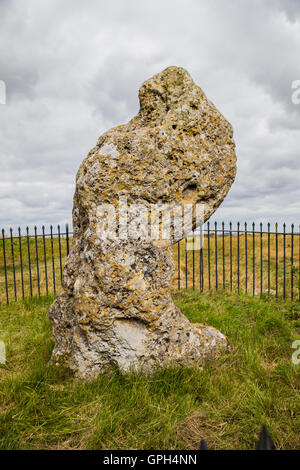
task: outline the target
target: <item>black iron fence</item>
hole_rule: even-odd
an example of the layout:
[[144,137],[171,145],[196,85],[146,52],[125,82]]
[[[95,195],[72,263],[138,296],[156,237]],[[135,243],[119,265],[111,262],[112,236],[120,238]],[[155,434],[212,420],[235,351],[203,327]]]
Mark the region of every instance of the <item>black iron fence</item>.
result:
[[[253,295],[268,295],[299,300],[300,290],[300,234],[293,224],[289,228],[284,223],[280,232],[277,224],[272,232],[270,224],[257,226],[237,223],[234,228],[231,222],[227,227],[223,222],[219,227],[216,221],[213,225],[208,222],[203,227],[201,244],[200,233],[196,231],[173,247],[175,266],[174,289],[190,288],[202,291],[214,289],[223,289],[238,293],[243,292]],[[8,233],[2,230],[2,249],[0,253],[0,302],[5,304],[22,297],[40,296],[57,293],[62,280],[63,266],[69,251],[72,235],[67,224],[62,232],[60,225],[54,228],[51,224],[48,233],[43,225],[39,233],[36,226],[31,233],[28,226],[23,234],[19,227],[16,234],[11,228]]]
[[226,227],[223,221],[221,225],[206,223],[203,228],[201,247],[200,234],[194,232],[186,239],[179,242],[175,253],[177,288],[189,288],[201,290],[224,289],[239,293],[243,291],[252,295],[261,295],[266,294],[284,298],[299,299],[300,291],[300,277],[299,273],[300,259],[300,242],[299,225],[297,232],[293,223],[289,228],[284,223],[280,232],[277,223],[271,232],[271,224],[267,223],[265,228],[261,222],[257,228],[254,222],[249,228],[247,222],[242,225],[239,221],[234,228],[232,222]]
[[55,294],[61,285],[64,262],[69,253],[69,248],[71,239],[68,224],[66,224],[63,232],[59,224],[55,229],[51,224],[49,233],[46,233],[44,225],[39,234],[36,225],[32,234],[28,226],[26,229],[26,234],[22,234],[20,227],[16,235],[11,228],[7,234],[2,228],[2,257],[0,254],[0,303],[27,297]]

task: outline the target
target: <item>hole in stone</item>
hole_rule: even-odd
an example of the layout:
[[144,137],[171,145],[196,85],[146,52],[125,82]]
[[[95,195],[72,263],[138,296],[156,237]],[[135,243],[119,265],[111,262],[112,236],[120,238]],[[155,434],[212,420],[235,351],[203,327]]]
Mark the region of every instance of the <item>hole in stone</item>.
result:
[[197,185],[196,183],[192,183],[190,184],[186,187],[184,191],[195,191],[197,189]]

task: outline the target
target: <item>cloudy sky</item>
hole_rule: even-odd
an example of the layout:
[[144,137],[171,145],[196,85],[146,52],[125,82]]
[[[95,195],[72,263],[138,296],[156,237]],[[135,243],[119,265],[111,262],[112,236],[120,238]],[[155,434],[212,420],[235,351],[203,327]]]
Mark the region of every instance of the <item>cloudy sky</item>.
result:
[[168,66],[175,65],[185,67],[209,98],[232,124],[237,148],[238,168],[236,180],[229,194],[214,216],[213,220],[292,222],[299,224],[300,202],[300,106],[292,103],[292,82],[300,79],[300,0],[108,0],[42,0],[0,0],[0,79],[6,83],[7,105],[0,104],[0,227],[70,222],[76,172],[82,160],[104,131],[116,125],[127,122],[138,110],[137,91],[143,81]]

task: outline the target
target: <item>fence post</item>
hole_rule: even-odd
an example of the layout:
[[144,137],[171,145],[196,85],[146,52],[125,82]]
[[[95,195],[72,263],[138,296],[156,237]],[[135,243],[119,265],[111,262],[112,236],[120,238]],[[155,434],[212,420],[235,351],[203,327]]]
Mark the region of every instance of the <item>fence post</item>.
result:
[[232,255],[232,223],[231,220],[229,225],[230,227],[230,289],[232,292],[233,286],[233,272]]
[[61,244],[61,238],[60,229],[60,225],[57,226],[58,230],[58,234],[59,248],[59,254],[60,270],[60,277],[62,283],[62,261]]
[[6,297],[6,301],[8,305],[9,303],[8,284],[7,275],[7,269],[6,258],[5,241],[5,234],[4,229],[2,229],[2,233],[3,251],[4,271],[5,277],[5,281]]
[[262,295],[263,291],[263,226],[261,222],[260,224],[260,295]]
[[177,246],[178,250],[178,290],[180,290],[180,283],[181,279],[180,270],[180,239],[177,243],[178,247]]
[[194,229],[193,231],[193,240],[192,245],[193,249],[192,260],[192,265],[193,281],[193,290],[195,290],[195,251],[194,240],[195,242],[194,233]]
[[270,223],[268,223],[268,295],[270,295]]
[[28,258],[29,274],[30,288],[30,292],[31,298],[33,294],[32,285],[32,281],[31,264],[31,258],[30,249],[29,232],[29,228],[27,225],[26,229],[27,245]]
[[40,298],[40,282],[39,269],[39,265],[38,248],[38,243],[37,232],[37,228],[35,225],[34,230],[35,238],[35,242],[36,260],[37,278],[38,290],[38,294]]
[[241,223],[237,222],[237,271],[238,289],[238,293],[240,293],[240,224]]
[[245,223],[245,258],[245,291],[247,295],[248,287],[248,261],[247,244],[247,223]]
[[23,265],[22,248],[21,233],[21,229],[22,228],[18,227],[19,246],[19,248],[20,264],[21,278],[22,294],[22,298],[24,298],[24,282],[23,269]]
[[210,254],[210,223],[208,220],[207,224],[207,228],[208,242],[208,273],[209,287],[209,291],[211,288],[211,271]]
[[11,255],[13,271],[13,278],[14,292],[14,296],[15,300],[17,300],[17,296],[16,281],[15,265],[14,248],[13,239],[13,235],[12,228],[10,228],[10,232],[11,250]]
[[298,227],[298,268],[299,272],[298,279],[298,299],[300,302],[300,224]]
[[[201,238],[200,241],[200,290],[203,291],[204,289],[204,271],[203,254],[203,246],[201,246]],[[204,243],[204,233],[203,235],[203,245]],[[201,229],[202,231],[202,228]]]
[[253,221],[252,227],[252,231],[253,241],[252,239],[253,245],[253,264],[253,296],[255,296],[255,224]]
[[216,290],[218,290],[218,261],[217,244],[217,223],[215,220],[215,277],[216,275],[215,282]]
[[286,225],[284,222],[283,227],[283,248],[284,252],[283,265],[284,276],[283,283],[283,294],[284,300],[286,297]]
[[278,298],[278,224],[276,221],[275,226],[275,241],[276,245],[275,248],[276,254],[275,252],[276,260],[275,274],[276,276],[276,298]]
[[53,238],[53,227],[54,226],[50,225],[50,229],[51,243],[51,250],[52,264],[52,268],[53,284],[53,288],[54,296],[56,293],[56,288],[55,271],[54,253]]
[[44,261],[45,277],[46,289],[46,293],[48,296],[48,280],[47,263],[46,245],[45,240],[45,228],[43,224],[42,229],[43,243]]
[[223,264],[223,288],[225,291],[225,248],[224,231],[224,222],[222,222],[222,254],[223,260],[222,258]]
[[67,253],[67,257],[69,254],[69,227],[67,223],[66,226],[66,243]]
[[188,287],[188,269],[187,264],[188,266],[187,253],[187,239],[185,236],[185,280],[186,290]]

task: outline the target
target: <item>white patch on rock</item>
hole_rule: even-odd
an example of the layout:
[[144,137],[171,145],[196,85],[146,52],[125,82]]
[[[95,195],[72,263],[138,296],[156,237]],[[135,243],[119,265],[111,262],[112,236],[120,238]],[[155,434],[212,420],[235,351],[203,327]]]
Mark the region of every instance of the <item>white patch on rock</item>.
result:
[[136,275],[129,281],[129,288],[133,290],[137,289],[140,290],[145,290],[147,289],[147,285],[143,279],[140,276]]
[[115,337],[118,341],[115,350],[115,358],[120,368],[126,370],[130,369],[130,367],[138,365],[138,359],[143,355],[145,351],[146,331],[146,327],[137,321],[127,320],[120,320],[114,322]]
[[103,155],[104,156],[109,156],[112,158],[118,158],[120,155],[117,148],[114,144],[104,144],[99,150],[99,154]]
[[92,175],[94,174],[98,174],[96,173],[98,172],[100,168],[100,164],[99,161],[96,161],[91,167],[89,171]]
[[79,290],[80,288],[81,282],[79,278],[77,278],[74,284],[74,290],[76,294],[79,294]]

